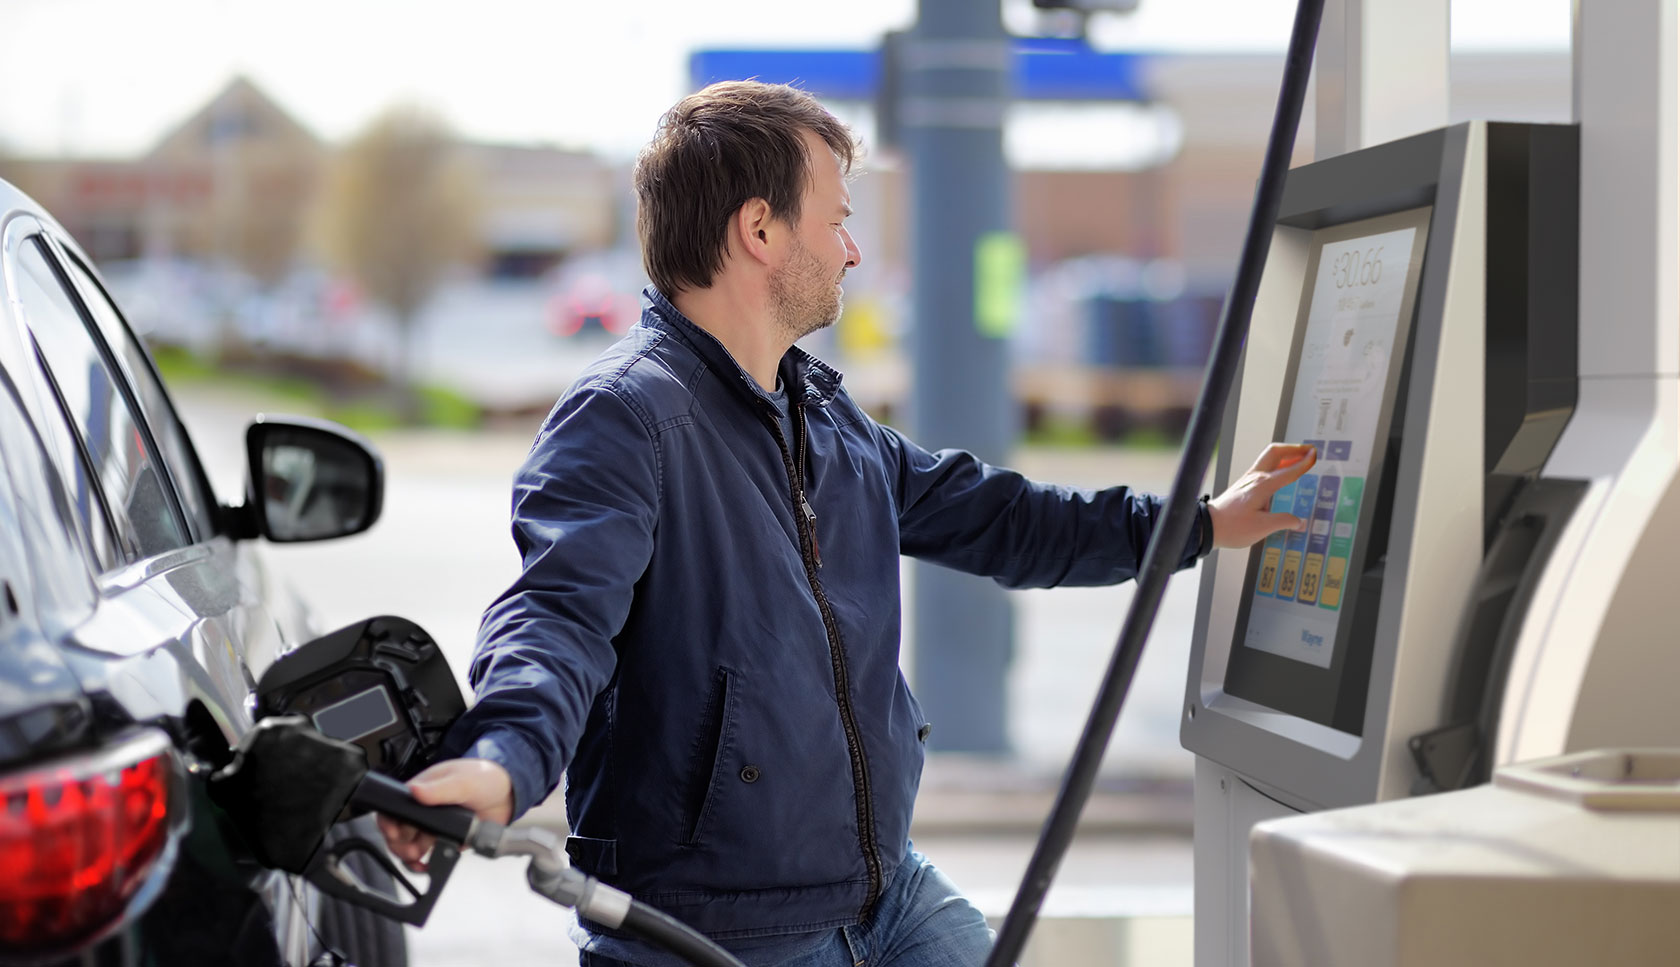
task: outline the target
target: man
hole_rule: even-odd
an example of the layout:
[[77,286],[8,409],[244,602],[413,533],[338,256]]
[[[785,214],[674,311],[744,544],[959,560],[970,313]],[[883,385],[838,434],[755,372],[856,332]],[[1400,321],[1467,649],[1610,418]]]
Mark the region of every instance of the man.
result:
[[[1134,577],[1160,502],[1122,487],[1094,493],[1036,484],[956,450],[930,453],[866,416],[841,388],[838,374],[793,344],[840,317],[842,276],[862,258],[846,227],[852,135],[808,95],[786,87],[738,81],[710,86],[669,110],[637,164],[638,226],[651,285],[642,323],[592,365],[553,408],[514,484],[513,527],[523,574],[486,612],[471,673],[478,700],[450,733],[463,758],[437,763],[410,784],[421,802],[462,804],[503,823],[545,797],[566,771],[573,863],[710,934],[750,964],[979,965],[991,941],[982,917],[906,840],[929,727],[898,669],[901,553],[1021,586],[1109,584]],[[1272,493],[1312,465],[1309,448],[1274,445],[1236,486],[1203,508],[1183,566],[1215,546],[1245,546],[1301,520],[1268,511]],[[679,962],[585,921],[576,932],[586,964]],[[413,831],[386,825],[394,853],[416,865],[431,844]]]

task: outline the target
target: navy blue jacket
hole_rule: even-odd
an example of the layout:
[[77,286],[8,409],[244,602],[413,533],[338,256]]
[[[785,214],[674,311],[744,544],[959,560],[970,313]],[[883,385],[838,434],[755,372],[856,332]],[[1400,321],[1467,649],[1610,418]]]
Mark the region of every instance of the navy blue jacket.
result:
[[[795,407],[796,440],[784,440],[773,404],[717,341],[650,288],[642,321],[583,374],[548,416],[513,487],[513,533],[524,563],[521,577],[486,611],[471,671],[478,701],[450,733],[455,751],[499,761],[513,776],[516,815],[546,796],[565,770],[574,864],[717,937],[803,932],[859,922],[905,852],[928,723],[899,670],[901,553],[1022,587],[1111,584],[1133,577],[1160,509],[1157,499],[1121,487],[1095,492],[1038,484],[953,449],[931,454],[866,415],[840,387],[840,374],[796,348],[783,359],[781,374]],[[1192,563],[1202,534],[1196,534],[1182,561]]]

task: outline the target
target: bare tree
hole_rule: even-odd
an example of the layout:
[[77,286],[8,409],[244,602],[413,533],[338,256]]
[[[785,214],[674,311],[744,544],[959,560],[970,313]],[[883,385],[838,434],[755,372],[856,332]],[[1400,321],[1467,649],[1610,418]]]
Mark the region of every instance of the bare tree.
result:
[[383,113],[339,152],[329,168],[318,210],[316,238],[329,263],[350,275],[368,296],[389,308],[400,327],[402,346],[394,380],[405,415],[411,419],[419,412],[413,385],[413,322],[447,269],[474,256],[477,240],[478,204],[476,186],[450,132],[432,113],[405,105]]

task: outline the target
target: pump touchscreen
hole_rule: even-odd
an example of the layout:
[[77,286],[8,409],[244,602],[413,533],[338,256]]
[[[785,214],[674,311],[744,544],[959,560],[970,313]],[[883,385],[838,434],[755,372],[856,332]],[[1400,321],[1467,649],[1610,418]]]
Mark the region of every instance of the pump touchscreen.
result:
[[1402,313],[1411,303],[1408,281],[1425,233],[1410,227],[1321,243],[1283,440],[1315,445],[1319,457],[1313,470],[1275,495],[1272,509],[1291,513],[1308,521],[1307,531],[1275,533],[1263,546],[1243,641],[1247,647],[1323,668],[1331,667],[1357,530],[1381,422],[1383,403]]

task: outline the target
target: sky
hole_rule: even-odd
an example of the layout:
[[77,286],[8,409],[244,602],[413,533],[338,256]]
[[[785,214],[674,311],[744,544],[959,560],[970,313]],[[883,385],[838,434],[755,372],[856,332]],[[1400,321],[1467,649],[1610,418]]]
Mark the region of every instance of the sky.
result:
[[[248,76],[317,134],[332,142],[349,136],[385,107],[403,101],[426,104],[466,137],[502,142],[559,144],[627,158],[647,137],[662,110],[687,91],[688,52],[714,47],[863,48],[875,46],[882,31],[910,26],[916,14],[914,0],[472,0],[0,0],[0,148],[18,153],[122,157],[142,152],[239,73]],[[1287,41],[1295,0],[1142,0],[1136,13],[1093,19],[1092,44],[1104,50],[1281,51]],[[1454,49],[1558,49],[1568,47],[1570,0],[1455,0],[1451,24]],[[1005,23],[1019,32],[1032,27],[1030,0],[1004,0]]]

